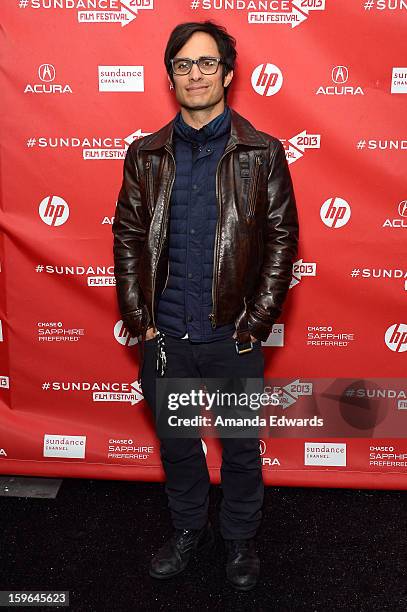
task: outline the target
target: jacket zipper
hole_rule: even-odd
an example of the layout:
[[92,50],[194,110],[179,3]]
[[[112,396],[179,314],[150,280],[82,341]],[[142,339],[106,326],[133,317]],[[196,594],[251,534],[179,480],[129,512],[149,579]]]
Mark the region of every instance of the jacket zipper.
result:
[[150,201],[153,195],[153,181],[151,165],[151,158],[146,161],[145,167],[147,171],[146,191],[147,199],[147,204],[151,217],[152,215],[152,210],[151,201]]
[[213,308],[212,312],[207,316],[210,319],[212,328],[216,329],[216,305],[217,283],[217,261],[219,237],[219,227],[221,216],[221,200],[219,197],[219,171],[223,160],[230,151],[236,148],[236,144],[233,144],[226,148],[218,163],[216,174],[216,200],[219,205],[218,220],[217,220],[215,236],[214,255],[213,273],[212,294],[212,300]]
[[[167,149],[174,163],[172,176],[171,181],[171,185],[167,192],[166,197],[165,208],[163,218],[164,216],[164,222],[166,222],[167,212],[171,194],[173,186],[175,179],[175,160],[173,154]],[[153,278],[152,299],[152,322],[155,330],[154,302],[155,289],[157,269],[157,265],[156,266],[154,272]],[[163,236],[164,232],[162,232],[160,238],[160,243],[158,248],[157,261],[156,259],[158,265],[159,258],[160,258],[163,241]],[[167,274],[167,281],[168,279],[168,272]]]
[[254,216],[255,200],[257,192],[258,181],[259,175],[260,166],[262,163],[262,159],[260,155],[255,155],[255,171],[254,176],[252,180],[252,187],[250,191],[250,196],[248,200],[247,218]]

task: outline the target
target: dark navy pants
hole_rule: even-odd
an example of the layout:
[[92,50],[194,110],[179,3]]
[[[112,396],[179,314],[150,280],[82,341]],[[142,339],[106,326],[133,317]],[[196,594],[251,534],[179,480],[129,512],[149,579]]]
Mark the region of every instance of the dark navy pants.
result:
[[[224,539],[254,538],[261,521],[264,492],[259,443],[259,438],[220,438],[222,445],[221,483],[223,496],[220,512],[220,531]],[[162,438],[160,442],[160,455],[166,477],[165,489],[174,528],[200,529],[206,523],[208,512],[210,479],[205,456],[200,438]],[[264,378],[264,357],[260,341],[256,341],[252,351],[238,355],[235,348],[235,341],[232,337],[208,343],[193,343],[188,339],[179,339],[165,335],[167,361],[165,376],[172,378],[218,378],[225,377]],[[145,352],[141,375],[141,385],[145,399],[155,415],[156,397],[156,354],[157,338],[145,341]]]

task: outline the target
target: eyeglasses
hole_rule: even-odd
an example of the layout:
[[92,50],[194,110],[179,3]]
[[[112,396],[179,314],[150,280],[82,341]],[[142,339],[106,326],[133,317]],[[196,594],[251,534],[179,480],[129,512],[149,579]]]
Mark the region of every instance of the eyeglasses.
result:
[[193,64],[197,65],[201,73],[207,75],[214,74],[217,72],[219,64],[224,62],[220,58],[203,56],[195,60],[188,58],[175,58],[170,60],[174,74],[179,75],[185,75],[189,74],[192,69]]

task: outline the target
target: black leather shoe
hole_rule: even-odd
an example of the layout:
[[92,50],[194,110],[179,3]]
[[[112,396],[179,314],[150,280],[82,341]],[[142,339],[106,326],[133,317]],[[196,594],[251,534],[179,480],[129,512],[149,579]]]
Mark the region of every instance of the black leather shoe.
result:
[[229,582],[238,590],[247,591],[255,587],[256,585],[260,570],[260,560],[256,552],[254,538],[249,539],[245,539],[225,540],[227,554],[226,569],[226,575]]
[[170,578],[182,572],[187,566],[192,556],[199,556],[211,551],[214,547],[215,539],[212,527],[208,520],[208,524],[201,529],[175,529],[173,534],[158,551],[151,561],[149,571],[150,576],[160,579]]

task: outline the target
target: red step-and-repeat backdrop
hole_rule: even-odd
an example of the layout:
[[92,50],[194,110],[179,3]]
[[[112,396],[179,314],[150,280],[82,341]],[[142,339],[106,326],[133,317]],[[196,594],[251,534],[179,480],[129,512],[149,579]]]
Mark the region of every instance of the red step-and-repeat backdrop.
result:
[[[164,480],[154,423],[137,381],[138,341],[128,335],[120,319],[113,275],[112,225],[127,147],[134,140],[157,130],[175,116],[178,108],[164,71],[163,54],[170,31],[180,22],[214,19],[237,38],[238,61],[228,103],[260,129],[278,137],[284,144],[296,192],[300,221],[300,247],[284,312],[263,347],[267,378],[285,401],[273,429],[260,441],[265,484],[407,488],[407,314],[406,310],[407,156],[407,59],[406,54],[407,2],[400,0],[3,0],[1,4],[3,44],[1,182],[1,324],[0,473],[6,474],[152,480]],[[220,480],[221,440],[202,439],[213,483]]]

